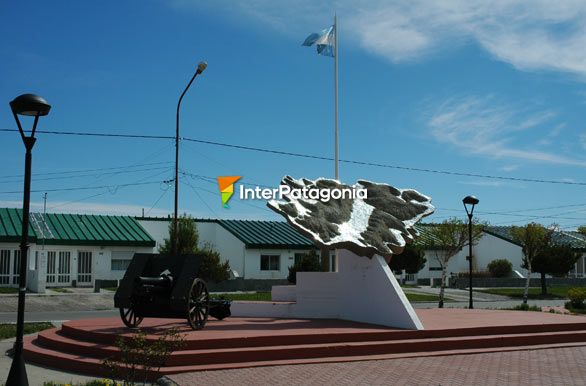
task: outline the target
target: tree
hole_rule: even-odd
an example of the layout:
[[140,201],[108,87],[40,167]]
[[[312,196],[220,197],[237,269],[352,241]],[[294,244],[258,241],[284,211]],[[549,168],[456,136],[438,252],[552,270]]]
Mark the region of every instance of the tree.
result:
[[413,244],[408,244],[401,254],[393,255],[389,263],[390,269],[397,274],[401,274],[403,270],[409,274],[414,274],[419,272],[425,265],[426,261],[424,248],[422,246]]
[[[207,281],[220,282],[229,279],[230,266],[228,261],[221,263],[220,253],[214,251],[212,245],[206,245],[202,248],[198,247],[199,237],[196,225],[193,219],[188,216],[183,216],[178,219],[178,254],[196,254],[200,256],[202,260],[199,268],[198,277]],[[159,247],[159,252],[168,254],[172,253],[172,243],[174,232],[173,222],[169,226],[170,239],[164,239],[164,244]]]
[[548,230],[540,224],[534,223],[530,223],[522,227],[512,226],[511,233],[514,240],[521,245],[523,254],[524,255],[522,267],[527,269],[528,272],[523,297],[523,304],[527,304],[528,294],[530,282],[530,278],[532,271],[532,265],[535,259],[539,254],[543,253],[549,244],[551,236],[551,231]]
[[296,272],[317,272],[322,271],[322,265],[320,264],[319,257],[316,250],[312,250],[308,253],[304,254],[300,260],[296,261],[294,265],[289,267],[289,273],[287,278],[290,283],[296,284]]
[[[438,308],[443,308],[447,273],[447,267],[450,259],[459,252],[468,244],[469,235],[468,232],[468,224],[456,218],[450,218],[439,224],[432,225],[427,228],[429,237],[426,238],[425,248],[430,249],[435,251],[435,256],[442,269]],[[473,224],[472,229],[472,243],[475,244],[482,236],[483,224]]]
[[567,274],[574,266],[580,255],[574,252],[570,246],[564,245],[552,245],[550,240],[549,244],[540,252],[535,256],[532,262],[532,267],[535,272],[539,272],[541,276],[541,291],[542,295],[547,295],[546,274],[549,274],[555,276],[562,276]]
[[578,232],[585,236],[586,236],[586,225],[582,225],[584,226],[579,226],[577,229]]
[[[177,219],[178,239],[177,246],[178,254],[195,254],[198,250],[199,235],[194,220],[188,216],[182,216]],[[174,232],[173,221],[169,225],[169,239],[164,239],[164,244],[159,247],[159,252],[162,253],[168,254],[172,253],[173,245],[173,240],[175,236]]]

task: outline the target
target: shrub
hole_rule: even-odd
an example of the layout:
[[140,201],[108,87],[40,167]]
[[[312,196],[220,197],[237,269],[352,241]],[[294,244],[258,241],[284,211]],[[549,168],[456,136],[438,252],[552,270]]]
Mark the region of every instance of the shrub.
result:
[[568,297],[570,301],[569,303],[570,303],[573,308],[586,308],[586,306],[584,302],[586,299],[586,288],[572,288],[568,290]]
[[529,306],[528,304],[524,303],[522,304],[511,308],[511,310],[524,311],[531,311],[540,312],[542,311],[541,307],[535,306],[536,305]]
[[493,277],[509,277],[512,272],[512,263],[505,259],[495,259],[490,262],[487,267],[489,271]]
[[165,333],[154,340],[147,339],[147,333],[143,330],[139,330],[131,336],[127,337],[119,336],[116,341],[115,344],[119,350],[119,354],[105,359],[101,362],[111,373],[113,381],[117,379],[123,380],[124,385],[133,385],[140,382],[144,385],[149,381],[157,379],[160,375],[160,368],[165,365],[168,359],[173,352],[182,348],[185,344],[184,337],[179,333],[177,328],[165,329]]
[[[488,271],[473,271],[472,273],[472,277],[475,278],[483,278],[492,277],[492,274]],[[469,272],[459,272],[457,275],[457,277],[462,278],[468,278],[469,276]]]
[[317,272],[321,271],[321,265],[316,251],[312,250],[310,253],[306,254],[297,262],[292,266],[289,267],[289,273],[287,279],[289,282],[295,284],[296,282],[296,272]]
[[230,266],[228,261],[222,264],[219,253],[209,248],[205,248],[197,252],[202,255],[201,266],[200,264],[198,277],[204,280],[218,283],[219,282],[229,279]]

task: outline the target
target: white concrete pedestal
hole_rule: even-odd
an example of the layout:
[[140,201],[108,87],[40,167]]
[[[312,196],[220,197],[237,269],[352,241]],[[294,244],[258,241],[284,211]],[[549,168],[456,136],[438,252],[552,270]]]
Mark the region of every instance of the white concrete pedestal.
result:
[[346,250],[338,250],[338,272],[297,272],[297,284],[294,290],[290,288],[288,298],[292,298],[291,292],[294,291],[296,302],[290,303],[240,304],[235,302],[232,306],[232,316],[253,316],[307,318],[334,318],[383,325],[391,327],[422,330],[423,326],[383,257],[377,255],[370,259],[355,254]]

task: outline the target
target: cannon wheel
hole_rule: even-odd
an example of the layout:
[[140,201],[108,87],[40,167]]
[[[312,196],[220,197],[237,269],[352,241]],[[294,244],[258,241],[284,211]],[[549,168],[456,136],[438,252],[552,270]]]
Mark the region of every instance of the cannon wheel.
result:
[[210,307],[209,304],[209,293],[206,282],[200,278],[196,278],[191,287],[189,294],[187,316],[188,322],[192,329],[199,330],[203,328],[207,321]]
[[125,308],[121,307],[119,308],[120,316],[123,322],[126,326],[130,328],[134,328],[136,327],[142,322],[143,318],[137,315],[131,305],[131,307],[129,308]]

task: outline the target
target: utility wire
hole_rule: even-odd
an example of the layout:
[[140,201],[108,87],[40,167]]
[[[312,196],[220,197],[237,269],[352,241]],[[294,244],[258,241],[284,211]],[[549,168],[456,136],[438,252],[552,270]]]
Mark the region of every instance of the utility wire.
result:
[[[586,186],[586,182],[565,181],[515,177],[498,176],[481,174],[424,168],[420,168],[356,160],[340,159],[339,162],[364,166],[368,166],[429,173],[458,176],[481,178],[522,182],[543,183],[565,185]],[[330,157],[292,152],[233,144],[183,137],[182,140],[197,143],[230,148],[251,151],[295,157],[328,161],[334,160]],[[38,130],[37,133],[63,135],[128,138],[157,139],[173,139],[176,137],[168,136],[129,134],[100,133],[57,131]],[[0,129],[0,131],[17,131],[14,129]]]
[[[153,184],[159,184],[165,181],[148,181],[150,182],[128,183],[124,184],[108,185],[85,187],[69,187],[65,188],[45,189],[31,190],[31,193],[45,192],[49,192],[72,191],[79,190],[106,189],[114,189],[114,192],[119,188],[123,187]],[[2,191],[0,194],[18,194],[22,193],[22,191]]]

